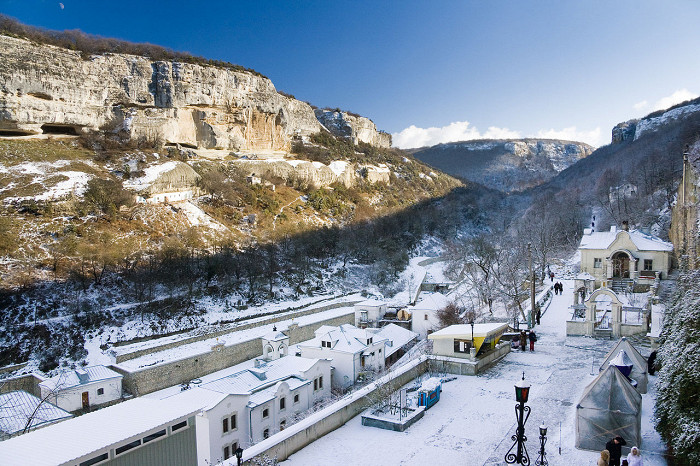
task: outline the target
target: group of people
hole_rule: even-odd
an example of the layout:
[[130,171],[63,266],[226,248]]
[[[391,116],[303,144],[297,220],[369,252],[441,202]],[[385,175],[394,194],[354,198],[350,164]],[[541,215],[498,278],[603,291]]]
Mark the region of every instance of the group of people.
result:
[[553,287],[555,294],[560,295],[563,293],[563,284],[560,282],[556,282]]
[[597,466],[643,466],[641,454],[637,446],[632,447],[631,451],[621,463],[622,451],[621,453],[622,446],[626,445],[626,441],[622,437],[618,436],[606,443],[606,449],[601,452],[599,460],[598,458]]
[[530,344],[530,351],[534,351],[534,343],[538,340],[534,330],[530,330],[528,335],[523,329],[518,336],[513,336],[511,348],[516,349],[519,347],[522,351],[526,351],[527,340],[529,340]]

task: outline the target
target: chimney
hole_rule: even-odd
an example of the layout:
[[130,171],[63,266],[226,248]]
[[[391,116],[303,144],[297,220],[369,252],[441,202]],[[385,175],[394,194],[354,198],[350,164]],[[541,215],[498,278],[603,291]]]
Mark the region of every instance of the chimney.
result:
[[78,377],[79,381],[81,384],[86,383],[89,381],[89,375],[86,370],[82,369],[78,369],[74,371],[76,372],[76,374]]
[[627,231],[629,231],[629,224],[627,220],[623,220],[622,223],[622,230]]

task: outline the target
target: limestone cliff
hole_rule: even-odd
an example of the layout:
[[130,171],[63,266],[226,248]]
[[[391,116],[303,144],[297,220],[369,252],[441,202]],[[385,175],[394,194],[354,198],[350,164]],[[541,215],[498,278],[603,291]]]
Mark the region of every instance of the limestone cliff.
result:
[[450,174],[506,192],[522,190],[545,182],[592,152],[593,148],[585,143],[554,140],[521,139],[523,140],[479,140],[441,144],[431,147],[414,150],[414,156],[418,159]]
[[335,136],[347,138],[355,144],[362,142],[367,143],[374,146],[386,148],[390,147],[392,142],[390,134],[377,130],[376,125],[370,119],[345,112],[335,110],[323,109],[318,109],[314,111],[319,122]]
[[697,255],[700,248],[700,194],[700,142],[695,142],[684,156],[683,177],[678,189],[676,200],[672,210],[672,218],[669,236],[674,245],[674,250],[678,256],[679,262],[684,262],[689,268],[694,269],[700,268],[700,260]]
[[229,149],[239,151],[274,150],[288,150],[295,135],[301,137],[321,131],[320,125],[308,104],[279,94],[270,80],[252,73],[178,62],[153,61],[137,55],[107,54],[83,59],[79,52],[0,35],[0,132],[7,134],[34,134],[44,132],[78,132],[108,128],[112,130],[124,129],[133,137],[157,138],[167,144],[180,144],[193,147]]

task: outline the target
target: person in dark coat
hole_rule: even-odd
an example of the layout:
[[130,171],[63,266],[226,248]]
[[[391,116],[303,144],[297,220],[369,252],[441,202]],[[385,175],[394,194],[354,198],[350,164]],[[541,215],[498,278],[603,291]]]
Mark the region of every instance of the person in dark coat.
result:
[[608,450],[610,454],[610,459],[609,466],[620,466],[620,461],[622,452],[621,451],[622,446],[626,445],[626,441],[622,437],[618,436],[606,443],[606,450]]
[[655,363],[657,355],[657,351],[652,351],[648,359],[648,374],[650,375],[654,375],[656,370]]
[[527,336],[524,330],[520,332],[520,347],[522,351],[526,351]]
[[540,325],[541,314],[541,310],[538,305],[536,313],[536,321],[537,325]]
[[536,334],[535,334],[534,330],[530,330],[529,335],[530,347],[530,351],[533,352],[534,352],[534,345],[537,340]]

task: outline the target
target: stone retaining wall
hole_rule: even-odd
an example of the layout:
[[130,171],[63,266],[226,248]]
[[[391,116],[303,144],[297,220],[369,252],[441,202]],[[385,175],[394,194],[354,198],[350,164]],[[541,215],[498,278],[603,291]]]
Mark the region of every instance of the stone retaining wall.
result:
[[6,393],[18,390],[22,390],[41,398],[41,393],[38,384],[42,382],[44,379],[33,374],[26,375],[4,379],[0,381],[0,393]]
[[[140,396],[175,385],[185,383],[195,379],[257,357],[262,354],[262,344],[260,336],[250,340],[226,346],[219,346],[216,350],[189,356],[181,359],[132,371],[123,368],[118,365],[109,366],[124,376],[123,381],[123,388],[136,396]],[[290,344],[294,344],[310,339],[314,337],[314,331],[323,325],[337,326],[343,324],[354,324],[354,311],[344,315],[335,317],[304,326],[292,325],[289,330]],[[241,330],[238,328],[225,333]],[[211,334],[206,338],[212,338]]]
[[[228,325],[223,329],[218,330],[186,338],[156,346],[116,355],[116,364],[126,361],[157,352],[177,347],[191,343],[221,336],[236,331],[244,330],[268,324],[300,317],[337,308],[352,306],[359,301],[350,301],[348,302],[336,303],[314,308],[301,310],[296,312],[272,316],[262,321],[258,321],[237,325]],[[352,323],[354,324],[354,318]]]

